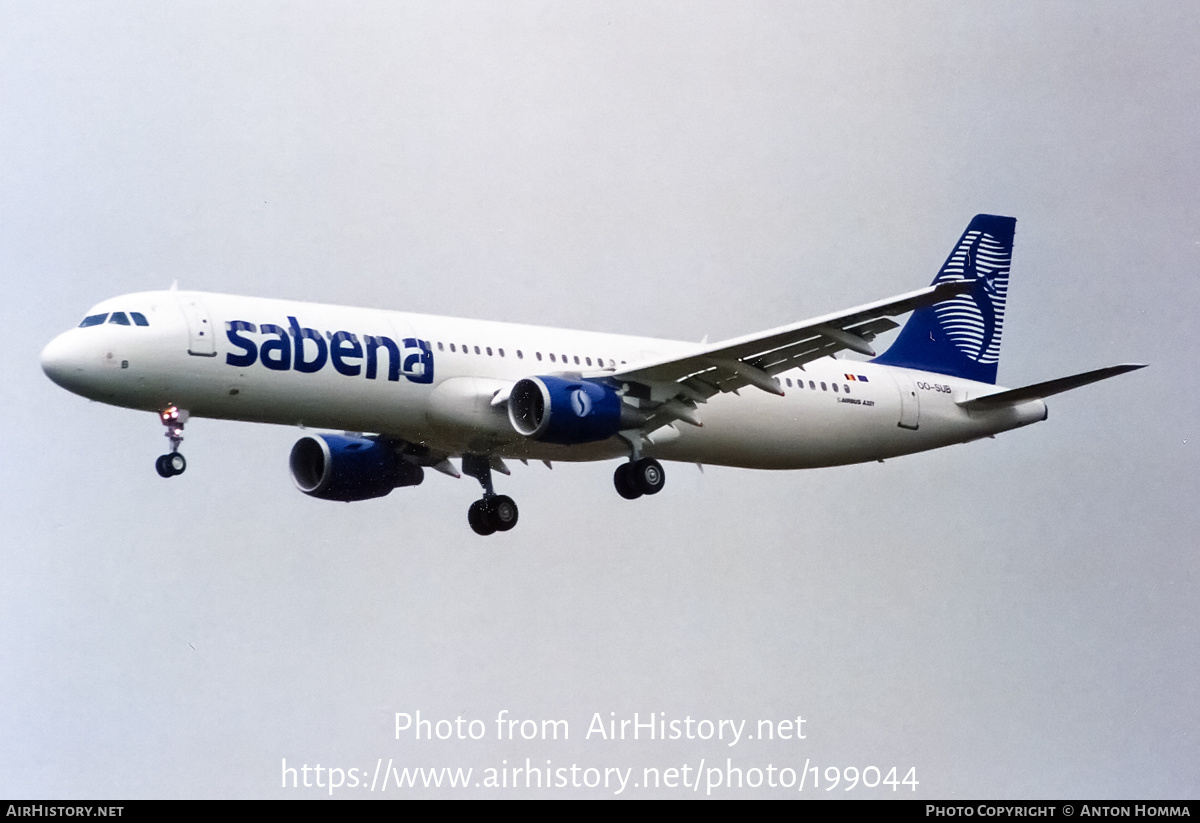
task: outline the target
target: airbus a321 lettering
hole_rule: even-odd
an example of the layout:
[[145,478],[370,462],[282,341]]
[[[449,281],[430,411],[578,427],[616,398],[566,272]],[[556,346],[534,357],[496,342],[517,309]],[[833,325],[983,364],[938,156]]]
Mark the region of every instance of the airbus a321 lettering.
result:
[[[397,487],[419,485],[427,470],[478,479],[483,495],[468,508],[468,524],[480,535],[512,529],[519,515],[513,499],[494,490],[493,471],[509,474],[505,460],[576,461],[621,460],[614,473],[615,490],[627,500],[661,492],[666,478],[661,460],[762,469],[801,469],[874,461],[974,440],[1046,419],[1045,397],[1142,367],[1122,364],[1010,390],[995,386],[1016,220],[980,214],[973,219],[929,287],[889,299],[717,343],[696,343],[178,290],[137,293],[105,300],[42,351],[42,368],[54,382],[82,397],[158,414],[171,446],[155,466],[164,479],[183,473],[187,464],[179,448],[190,415],[342,431],[304,434],[290,452],[290,471],[300,491],[323,500],[354,501],[384,496]],[[890,348],[877,356],[871,342],[899,325],[892,318],[912,312]],[[872,359],[864,361],[835,358],[847,349]]]

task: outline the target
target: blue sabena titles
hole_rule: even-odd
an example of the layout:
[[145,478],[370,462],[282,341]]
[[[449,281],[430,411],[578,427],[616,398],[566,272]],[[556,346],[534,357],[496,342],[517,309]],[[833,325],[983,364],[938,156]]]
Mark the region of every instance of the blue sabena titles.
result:
[[[429,342],[415,338],[403,338],[400,345],[388,337],[365,335],[361,344],[357,336],[347,331],[338,331],[330,335],[328,343],[320,331],[301,326],[295,317],[288,316],[288,329],[271,323],[258,325],[239,319],[228,324],[227,339],[243,353],[226,353],[225,364],[241,368],[260,362],[266,369],[307,373],[320,372],[329,362],[338,373],[348,377],[363,375],[369,380],[376,379],[379,367],[379,351],[386,352],[388,381],[399,381],[401,374],[411,382],[427,384],[433,382],[433,353]],[[256,333],[271,336],[259,344],[244,335]]]
[[935,278],[933,284],[949,281],[973,281],[976,287],[965,294],[915,310],[889,349],[874,359],[875,363],[938,373],[995,385],[996,379],[1015,229],[1016,218],[981,214],[974,217]]

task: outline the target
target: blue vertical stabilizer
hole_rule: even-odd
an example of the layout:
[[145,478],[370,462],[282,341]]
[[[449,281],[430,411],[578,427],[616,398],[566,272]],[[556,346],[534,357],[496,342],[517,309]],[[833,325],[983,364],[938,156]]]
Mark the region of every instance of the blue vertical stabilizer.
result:
[[970,292],[915,311],[888,350],[874,359],[875,363],[933,372],[993,384],[996,380],[1016,218],[981,214],[974,217],[934,280],[934,284],[947,281],[973,281],[977,284]]

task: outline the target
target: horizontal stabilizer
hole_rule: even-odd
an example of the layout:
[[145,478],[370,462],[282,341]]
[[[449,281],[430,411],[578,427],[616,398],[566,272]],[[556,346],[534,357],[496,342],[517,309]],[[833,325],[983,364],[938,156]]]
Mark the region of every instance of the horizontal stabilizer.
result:
[[957,404],[970,411],[993,409],[1035,399],[1043,399],[1050,396],[1118,375],[1143,368],[1147,364],[1121,364],[1044,382],[1016,389],[1007,390],[962,401]]

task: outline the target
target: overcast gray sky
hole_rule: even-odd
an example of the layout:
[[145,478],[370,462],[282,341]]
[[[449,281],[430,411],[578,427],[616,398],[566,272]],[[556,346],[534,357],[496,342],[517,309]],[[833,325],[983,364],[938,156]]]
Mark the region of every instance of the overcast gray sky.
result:
[[[6,2],[0,6],[0,263],[7,292],[0,519],[0,797],[320,797],[326,789],[281,790],[282,763],[373,771],[377,764],[484,769],[516,765],[642,768],[821,768],[820,789],[720,789],[715,796],[824,796],[826,767],[916,768],[917,797],[1194,797],[1200,794],[1196,333],[1200,259],[1200,9],[1188,3],[155,3]],[[476,483],[437,475],[381,500],[346,505],[309,499],[292,488],[285,463],[297,430],[197,419],[188,426],[188,474],[165,483],[152,468],[165,443],[154,415],[91,404],[50,384],[37,363],[40,347],[107,296],[169,286],[699,340],[746,333],[923,287],[977,211],[1019,218],[999,381],[1017,386],[1123,361],[1152,367],[1053,399],[1048,422],[982,442],[865,466],[779,474],[670,464],[663,494],[630,504],[614,493],[610,465],[519,466],[498,484],[522,507],[517,530],[481,540],[465,524]],[[607,741],[585,737],[592,717],[632,717],[805,721],[803,741]],[[423,718],[485,721],[483,741],[394,739],[394,713],[420,711]],[[515,719],[567,719],[569,741],[496,741],[499,711]],[[611,796],[611,787],[526,790],[395,791],[382,795]],[[624,796],[686,796],[691,790],[640,787]],[[894,796],[842,783],[832,796]]]

